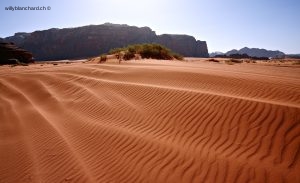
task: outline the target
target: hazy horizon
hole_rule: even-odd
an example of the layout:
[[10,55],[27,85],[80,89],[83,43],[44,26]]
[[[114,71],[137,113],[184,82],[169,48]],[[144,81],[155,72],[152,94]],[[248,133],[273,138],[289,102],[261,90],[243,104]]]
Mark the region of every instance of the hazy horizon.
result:
[[[300,26],[297,22],[300,17],[300,2],[293,0],[282,1],[278,0],[273,1],[269,0],[261,1],[257,0],[249,1],[227,0],[226,2],[221,0],[204,1],[188,0],[169,0],[161,1],[157,0],[147,1],[126,1],[118,0],[104,1],[88,0],[79,2],[67,0],[63,1],[40,1],[34,0],[25,2],[18,0],[12,0],[10,1],[1,1],[0,5],[1,26],[0,37],[4,38],[13,35],[18,32],[32,32],[38,30],[44,30],[52,28],[64,28],[77,27],[89,25],[98,25],[108,22],[116,24],[124,24],[141,27],[145,26],[149,27],[158,34],[185,34],[193,36],[198,40],[206,41],[207,43],[209,52],[219,51],[224,52],[234,49],[240,49],[244,47],[255,48],[263,48],[269,50],[279,50],[289,54],[300,54],[300,38],[299,34],[300,30]],[[10,6],[15,7],[34,7],[39,6],[49,8],[45,10],[4,10]]]

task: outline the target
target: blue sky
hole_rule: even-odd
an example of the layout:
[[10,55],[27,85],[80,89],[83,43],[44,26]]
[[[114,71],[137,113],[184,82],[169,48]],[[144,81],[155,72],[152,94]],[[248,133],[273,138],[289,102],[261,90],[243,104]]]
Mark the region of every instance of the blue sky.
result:
[[[286,53],[300,53],[300,0],[153,0],[149,1],[143,0],[86,0],[82,1],[70,0],[33,0],[29,1],[19,0],[0,0],[0,20],[1,26],[0,33],[0,37],[12,36],[16,32],[31,32],[37,30],[42,30],[52,28],[59,28],[74,27],[93,24],[102,24],[106,22],[125,24],[139,26],[147,26],[153,29],[158,34],[168,33],[175,34],[186,34],[194,36],[197,40],[203,40],[207,41],[209,52],[218,51],[227,51],[233,49],[239,49],[246,46],[251,47],[264,48],[272,50],[280,50]],[[9,11],[4,8],[9,6],[50,6],[52,10],[40,11]]]

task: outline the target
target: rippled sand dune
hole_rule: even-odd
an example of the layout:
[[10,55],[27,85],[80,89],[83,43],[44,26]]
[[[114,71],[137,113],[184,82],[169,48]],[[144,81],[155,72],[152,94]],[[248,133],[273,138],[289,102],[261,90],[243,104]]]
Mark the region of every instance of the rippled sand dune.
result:
[[142,182],[181,183],[248,182],[300,182],[300,68],[250,65],[245,64],[229,65],[213,63],[189,63],[165,61],[138,61],[119,64],[110,63],[100,64],[87,64],[79,63],[51,65],[33,65],[26,67],[0,67],[0,183],[39,182],[96,182],[137,183]]

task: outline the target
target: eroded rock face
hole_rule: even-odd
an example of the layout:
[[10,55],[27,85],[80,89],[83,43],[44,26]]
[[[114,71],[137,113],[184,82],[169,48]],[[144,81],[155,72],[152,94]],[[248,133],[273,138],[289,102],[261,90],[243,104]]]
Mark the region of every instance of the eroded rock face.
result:
[[209,57],[208,53],[207,46],[205,41],[197,41],[194,37],[187,35],[175,35],[165,34],[157,36],[155,42],[163,45],[169,48],[175,52],[179,53],[185,56],[200,57]]
[[106,23],[102,25],[93,25],[75,28],[57,29],[52,29],[41,31],[36,31],[32,33],[18,33],[13,36],[5,38],[6,41],[13,42],[22,47],[32,52],[37,60],[52,60],[71,59],[93,57],[107,52],[113,48],[126,46],[130,44],[150,43],[157,42],[185,56],[204,57],[208,57],[208,54],[206,42],[202,41],[196,41],[195,37],[184,35],[165,35],[157,36],[155,32],[148,27],[139,27]]
[[0,65],[7,64],[17,64],[18,62],[27,63],[33,62],[33,54],[23,49],[17,47],[14,43],[0,42]]

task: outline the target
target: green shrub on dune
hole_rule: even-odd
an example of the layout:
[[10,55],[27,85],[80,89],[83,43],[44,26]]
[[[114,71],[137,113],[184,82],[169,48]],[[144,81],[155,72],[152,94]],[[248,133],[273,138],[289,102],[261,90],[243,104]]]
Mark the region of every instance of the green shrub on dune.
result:
[[135,58],[135,53],[130,51],[126,51],[124,55],[123,54],[123,59],[126,60],[130,60],[134,58]]
[[105,62],[106,62],[107,58],[107,56],[103,54],[100,56],[100,63]]
[[115,49],[111,49],[108,54],[116,54],[126,50],[126,48],[113,48]]
[[183,60],[183,56],[182,56],[179,54],[173,52],[169,49],[161,45],[157,44],[137,44],[133,45],[130,45],[126,47],[120,48],[115,48],[109,51],[109,54],[114,54],[118,55],[119,53],[123,53],[123,59],[125,60],[129,60],[135,58],[135,54],[138,54],[142,57],[140,58],[145,58],[149,59],[150,58],[154,59],[167,60],[177,59],[178,60]]

